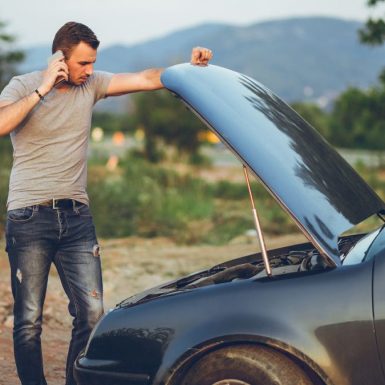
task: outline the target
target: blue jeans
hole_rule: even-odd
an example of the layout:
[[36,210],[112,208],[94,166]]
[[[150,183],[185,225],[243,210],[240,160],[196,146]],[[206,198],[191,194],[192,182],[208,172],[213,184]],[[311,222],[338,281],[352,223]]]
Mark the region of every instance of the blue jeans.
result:
[[8,211],[6,227],[6,249],[8,253],[11,269],[11,281],[14,300],[14,328],[13,333],[15,358],[18,374],[22,385],[46,385],[43,369],[42,352],[41,348],[42,312],[50,267],[54,262],[64,289],[69,299],[69,312],[73,318],[72,336],[67,357],[66,374],[66,385],[76,385],[73,375],[73,364],[78,354],[85,346],[92,329],[103,313],[102,285],[101,266],[98,245],[92,218],[88,206],[81,204],[72,208],[58,209],[39,205]]

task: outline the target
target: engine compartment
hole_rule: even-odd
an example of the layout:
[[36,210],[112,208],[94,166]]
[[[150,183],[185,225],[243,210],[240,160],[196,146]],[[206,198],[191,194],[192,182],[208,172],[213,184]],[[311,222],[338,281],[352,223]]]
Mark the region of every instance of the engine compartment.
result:
[[[133,305],[137,303],[152,299],[159,296],[171,294],[182,291],[195,289],[206,286],[215,285],[248,279],[259,279],[266,278],[267,276],[261,252],[234,259],[212,267],[210,269],[195,273],[177,280],[146,291],[128,298],[116,306],[122,307]],[[311,242],[276,249],[268,251],[268,255],[273,277],[296,273],[320,272],[335,268],[329,265],[326,258],[315,248]],[[342,261],[348,253],[365,234],[356,234],[339,238],[339,244],[338,242],[341,259]]]
[[[185,281],[179,282],[178,286],[190,289],[209,285],[230,282],[235,280],[239,280],[252,278],[256,279],[267,276],[262,258],[258,255],[254,256],[258,259],[254,262],[248,262],[229,267],[222,266],[218,266],[209,270],[208,275],[194,280],[189,283]],[[288,274],[292,273],[327,269],[331,268],[326,264],[325,260],[316,249],[312,248],[308,250],[291,250],[286,253],[274,256],[274,257],[269,256],[270,265],[272,269],[273,276]]]
[[[251,255],[233,260],[226,263],[215,266],[209,270],[200,273],[200,276],[190,276],[180,280],[177,283],[178,288],[195,288],[215,284],[230,282],[236,280],[254,278],[256,279],[267,276],[261,253]],[[311,243],[301,244],[272,250],[268,252],[269,260],[273,276],[302,272],[319,271],[332,268],[327,261]],[[362,234],[340,237],[339,244],[339,249],[342,259],[364,235]]]

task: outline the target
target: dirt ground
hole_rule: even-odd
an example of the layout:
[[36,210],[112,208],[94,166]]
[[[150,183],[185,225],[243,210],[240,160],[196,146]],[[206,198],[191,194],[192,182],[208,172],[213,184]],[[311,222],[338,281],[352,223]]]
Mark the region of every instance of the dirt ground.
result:
[[[148,240],[136,238],[131,238],[108,240],[101,241],[103,270],[105,309],[112,308],[115,304],[133,294],[171,279],[188,274],[230,259],[253,253],[258,250],[258,245],[254,237],[250,238],[244,237],[224,246],[179,246],[167,239],[154,239]],[[44,310],[44,319],[42,341],[46,377],[49,385],[64,385],[64,370],[71,326],[71,319],[67,312],[67,299],[63,291],[54,267],[50,274],[48,289]],[[16,374],[13,356],[12,331],[13,322],[12,313],[12,298],[9,281],[9,269],[7,256],[4,250],[4,241],[0,241],[0,385],[15,385],[20,384]],[[305,240],[297,235],[266,239],[268,248],[274,248]]]

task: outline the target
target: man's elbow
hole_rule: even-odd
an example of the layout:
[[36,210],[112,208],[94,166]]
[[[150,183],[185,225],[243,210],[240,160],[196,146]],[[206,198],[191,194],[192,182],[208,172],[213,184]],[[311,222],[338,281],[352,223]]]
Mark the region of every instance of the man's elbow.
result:
[[8,135],[11,131],[12,130],[8,129],[8,127],[1,125],[0,126],[0,137],[2,137]]
[[8,122],[5,120],[2,121],[1,116],[0,114],[0,137],[8,135],[9,133],[13,131],[16,127],[15,127],[10,123],[12,122]]
[[14,102],[6,102],[2,101],[4,102],[0,102],[0,137],[8,135],[9,133],[13,131],[16,127],[14,120],[10,114],[9,110],[10,106]]

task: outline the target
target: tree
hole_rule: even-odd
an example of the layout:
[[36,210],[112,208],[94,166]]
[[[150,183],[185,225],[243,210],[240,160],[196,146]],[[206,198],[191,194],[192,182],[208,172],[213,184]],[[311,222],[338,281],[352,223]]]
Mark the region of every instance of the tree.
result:
[[385,111],[383,107],[385,104],[385,84],[381,83],[379,86],[373,87],[367,90],[362,90],[355,88],[350,88],[340,95],[336,101],[331,116],[331,135],[330,139],[333,144],[344,147],[377,150],[385,149],[385,137],[383,134],[385,131]]
[[8,34],[5,30],[7,25],[4,21],[0,21],[0,90],[4,87],[12,76],[16,74],[16,65],[24,60],[24,53],[20,50],[16,50],[12,48],[13,44],[16,40],[15,36]]
[[192,156],[197,154],[200,146],[199,133],[207,130],[201,121],[194,116],[192,112],[188,111],[181,101],[171,95],[170,93],[163,90],[149,93],[143,93],[136,95],[135,99],[136,109],[135,114],[137,121],[137,125],[143,129],[145,137],[145,147],[144,151],[146,159],[155,162],[159,159],[159,143],[163,142],[168,145],[172,145],[177,149],[179,153],[184,153]]
[[[385,113],[383,107],[385,103],[385,69],[379,76],[380,84],[372,87],[366,90],[362,90],[353,87],[349,88],[337,98],[330,116],[330,124],[329,139],[334,145],[352,148],[356,148],[376,150],[385,148],[385,138],[383,134],[385,130]],[[359,36],[362,43],[372,45],[381,45],[385,40],[385,21],[381,18],[375,19],[369,18],[366,22],[363,28],[359,29]],[[385,0],[367,0],[368,7],[374,7]]]
[[95,111],[92,116],[92,127],[102,127],[105,132],[109,133],[113,133],[119,131],[128,132],[132,130],[131,128],[133,124],[131,116],[128,114],[120,114],[102,111]]
[[[377,19],[369,18],[366,22],[365,26],[359,30],[359,35],[361,40],[364,44],[377,45],[382,44],[385,40],[385,23],[383,19],[379,18]],[[370,7],[374,7],[379,3],[385,1],[385,0],[367,0],[367,5]]]
[[344,92],[336,99],[331,116],[331,140],[334,145],[350,148],[357,146],[362,148],[363,137],[365,134],[365,127],[362,126],[362,118],[363,112],[367,110],[368,104],[368,99],[365,91],[353,87],[348,89]]
[[[0,20],[0,92],[10,79],[16,72],[16,64],[20,62],[24,59],[24,55],[22,51],[13,49],[13,44],[15,41],[15,37],[9,34],[5,31],[6,23]],[[4,223],[5,208],[5,204],[8,187],[9,172],[12,160],[12,154],[9,136],[5,137],[0,137],[0,233],[1,231],[1,223]]]
[[[22,51],[13,49],[13,44],[16,40],[15,36],[8,34],[5,30],[7,24],[0,20],[0,92],[10,79],[16,72],[16,64],[21,62],[24,58],[24,54]],[[8,137],[6,138],[0,138],[0,162],[2,170],[7,169],[11,162],[10,142]]]
[[329,124],[329,117],[327,113],[318,106],[318,105],[306,102],[295,102],[291,104],[292,108],[300,115],[311,125],[319,131],[324,137],[328,139],[330,135]]

